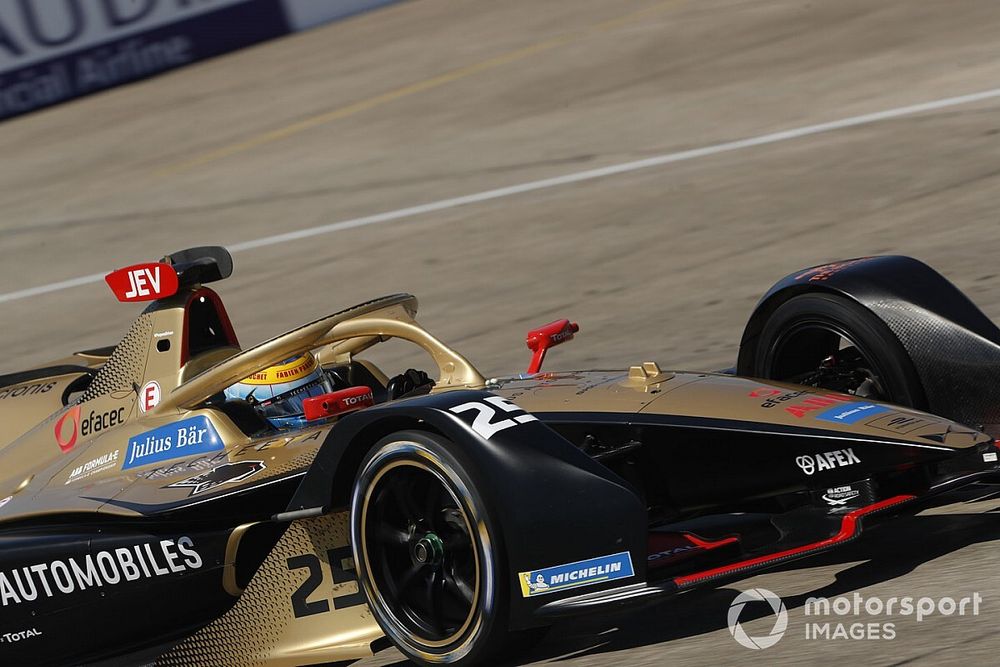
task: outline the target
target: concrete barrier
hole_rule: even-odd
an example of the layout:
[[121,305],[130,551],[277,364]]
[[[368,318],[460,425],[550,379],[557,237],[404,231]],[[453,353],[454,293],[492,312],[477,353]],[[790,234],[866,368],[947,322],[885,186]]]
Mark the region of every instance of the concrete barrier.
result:
[[388,4],[397,0],[0,0],[0,120],[146,77],[213,56]]

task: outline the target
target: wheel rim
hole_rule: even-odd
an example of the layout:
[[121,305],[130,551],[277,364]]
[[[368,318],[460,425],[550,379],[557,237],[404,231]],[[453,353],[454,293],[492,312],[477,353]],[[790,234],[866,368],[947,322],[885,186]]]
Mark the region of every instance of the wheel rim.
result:
[[473,528],[466,509],[444,476],[435,468],[418,461],[403,460],[390,463],[378,471],[367,485],[361,516],[361,549],[372,590],[382,608],[407,635],[421,645],[431,648],[447,646],[459,640],[474,622],[480,595],[480,561]]
[[824,388],[875,400],[892,400],[891,391],[886,382],[886,375],[879,366],[877,359],[872,355],[841,327],[827,321],[810,319],[796,322],[774,340],[764,359],[764,376],[771,379]]

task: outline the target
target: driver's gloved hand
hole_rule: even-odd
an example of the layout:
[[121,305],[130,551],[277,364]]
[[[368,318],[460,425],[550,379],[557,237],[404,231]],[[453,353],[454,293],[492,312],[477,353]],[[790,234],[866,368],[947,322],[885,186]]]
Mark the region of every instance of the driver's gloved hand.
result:
[[394,400],[405,396],[412,393],[427,393],[434,385],[434,381],[423,371],[412,369],[406,371],[390,379],[387,385],[387,392],[388,400]]

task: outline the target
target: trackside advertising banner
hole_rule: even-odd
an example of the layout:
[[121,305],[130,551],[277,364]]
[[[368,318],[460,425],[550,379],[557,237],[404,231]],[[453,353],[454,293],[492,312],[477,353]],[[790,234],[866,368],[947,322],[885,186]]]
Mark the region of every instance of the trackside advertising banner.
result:
[[149,76],[236,49],[384,5],[396,0],[0,0],[0,120]]

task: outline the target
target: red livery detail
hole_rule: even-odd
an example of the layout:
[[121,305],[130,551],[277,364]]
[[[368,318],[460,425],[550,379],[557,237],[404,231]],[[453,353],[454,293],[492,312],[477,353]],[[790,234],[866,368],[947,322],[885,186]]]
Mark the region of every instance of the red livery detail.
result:
[[[54,433],[56,441],[60,448],[64,453],[72,450],[76,443],[78,436],[78,428],[80,417],[81,409],[79,405],[75,405],[66,412],[56,423],[54,427]],[[70,433],[65,433],[67,420],[70,424]]]
[[648,536],[648,544],[647,565],[648,569],[655,569],[667,566],[724,546],[736,544],[739,538],[733,536],[727,537],[716,540],[707,540],[690,533],[684,532],[678,533],[653,531]]
[[915,499],[913,495],[898,495],[847,513],[842,518],[839,532],[831,537],[816,542],[758,557],[740,561],[709,570],[674,578],[674,582],[680,587],[684,588],[704,580],[723,576],[744,570],[753,569],[769,563],[826,549],[847,541],[857,536],[859,532],[858,522],[863,516]]
[[528,374],[539,373],[547,349],[572,339],[575,333],[579,331],[578,323],[573,323],[566,319],[562,319],[547,324],[529,332],[526,338],[527,347],[535,353],[527,370]]
[[326,418],[354,411],[374,405],[374,397],[371,389],[366,386],[357,386],[302,400],[306,420],[313,420]]
[[125,267],[112,272],[105,276],[105,280],[118,300],[122,302],[135,302],[155,300],[171,296],[178,291],[178,275],[171,265],[164,263],[145,263]]

